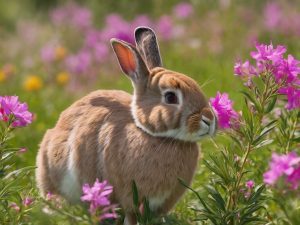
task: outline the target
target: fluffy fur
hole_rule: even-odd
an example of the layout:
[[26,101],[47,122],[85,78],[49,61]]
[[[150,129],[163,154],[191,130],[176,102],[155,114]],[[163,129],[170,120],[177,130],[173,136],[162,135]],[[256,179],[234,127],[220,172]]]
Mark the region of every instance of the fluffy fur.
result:
[[[106,180],[114,187],[112,201],[119,203],[126,213],[125,224],[134,225],[136,221],[133,210],[132,191],[131,187],[133,179],[136,183],[141,201],[146,196],[149,200],[151,209],[158,214],[165,214],[170,210],[182,195],[185,188],[177,182],[179,177],[189,184],[196,168],[198,157],[198,149],[196,141],[207,135],[213,135],[216,129],[216,119],[197,83],[187,76],[159,67],[161,62],[154,32],[148,28],[137,28],[136,35],[139,50],[125,42],[113,39],[112,44],[122,69],[131,80],[134,87],[134,96],[122,91],[109,91],[101,90],[93,92],[74,103],[62,113],[55,127],[47,131],[40,146],[37,158],[37,169],[36,176],[38,187],[43,195],[50,192],[60,195],[69,201],[75,203],[80,201],[81,187],[84,183],[94,183],[95,179]],[[175,92],[179,99],[179,104],[167,104],[164,100],[164,93],[171,90]],[[145,49],[143,53],[140,49]]]

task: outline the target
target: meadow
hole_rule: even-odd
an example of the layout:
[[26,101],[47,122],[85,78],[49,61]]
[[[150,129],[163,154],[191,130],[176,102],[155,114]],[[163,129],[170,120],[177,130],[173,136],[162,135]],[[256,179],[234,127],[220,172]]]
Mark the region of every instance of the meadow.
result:
[[[216,137],[199,142],[201,153],[198,168],[191,187],[172,211],[163,220],[155,218],[141,218],[140,224],[178,224],[183,225],[208,224],[300,224],[300,153],[300,127],[299,118],[300,96],[299,83],[300,65],[296,59],[300,59],[300,5],[298,1],[285,1],[197,0],[184,2],[173,0],[166,2],[154,0],[142,1],[50,1],[26,0],[20,1],[0,2],[0,96],[18,96],[20,102],[26,102],[33,118],[21,126],[13,125],[14,117],[5,118],[0,104],[1,142],[0,167],[0,224],[98,224],[98,217],[89,213],[87,207],[73,206],[59,202],[50,196],[48,200],[40,199],[35,182],[34,169],[38,147],[46,130],[54,126],[61,112],[76,100],[94,90],[103,89],[123,90],[132,93],[131,82],[121,71],[108,40],[114,37],[134,44],[134,29],[139,26],[148,26],[157,32],[164,67],[186,74],[196,80],[211,103],[217,105],[216,98],[217,93],[227,93],[232,102],[227,102],[229,116],[234,117],[232,112],[240,115],[239,126],[231,124],[220,129]],[[280,165],[284,168],[278,181],[268,180],[265,174],[272,169],[272,159],[278,172]],[[268,68],[277,66],[278,58],[284,57],[287,68],[282,74]],[[263,53],[258,44],[264,44],[270,56],[278,54],[275,58],[260,58],[251,52]],[[243,63],[249,59],[256,68]],[[102,224],[115,224],[114,220],[107,220]],[[259,67],[263,62],[265,67]],[[8,124],[14,128],[8,129]]]

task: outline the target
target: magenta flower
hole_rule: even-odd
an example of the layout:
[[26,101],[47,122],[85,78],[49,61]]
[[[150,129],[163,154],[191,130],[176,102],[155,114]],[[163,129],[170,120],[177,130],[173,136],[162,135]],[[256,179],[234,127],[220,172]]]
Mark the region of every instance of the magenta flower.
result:
[[99,220],[110,218],[116,218],[117,216],[115,212],[114,211],[115,205],[111,205],[111,203],[109,199],[110,194],[113,192],[113,187],[109,185],[107,181],[103,181],[101,184],[97,178],[93,186],[89,186],[88,184],[84,184],[82,188],[83,192],[83,194],[81,198],[81,201],[88,202],[90,203],[90,209],[89,209],[91,214],[95,214],[99,208],[101,211],[101,216],[100,214]]
[[186,2],[183,2],[178,4],[174,7],[173,11],[176,17],[181,18],[181,19],[186,18],[192,15],[193,11],[193,9],[192,5]]
[[248,189],[252,189],[254,187],[255,183],[253,180],[249,180],[246,182],[246,186]]
[[153,23],[147,15],[139,15],[132,21],[131,26],[133,31],[135,28],[140,26],[153,27]]
[[20,154],[26,153],[27,152],[27,148],[23,147],[19,149],[18,152]]
[[287,177],[287,182],[291,184],[292,189],[296,190],[296,188],[297,190],[300,184],[300,165],[298,168],[294,169],[294,172],[290,175]]
[[50,63],[54,61],[55,59],[55,48],[52,46],[46,46],[42,48],[40,54],[42,61],[46,63]]
[[34,201],[34,199],[29,197],[26,197],[23,201],[23,205],[26,207],[30,206]]
[[88,30],[85,34],[85,39],[84,43],[86,48],[94,48],[95,45],[101,42],[102,42],[103,36],[102,32],[99,30],[93,29]]
[[282,11],[279,5],[275,2],[270,2],[266,4],[264,11],[264,22],[266,27],[271,30],[274,29],[276,29],[282,19]]
[[50,12],[50,18],[53,24],[58,25],[62,25],[67,20],[68,16],[68,11],[64,8],[66,7],[60,7],[55,9]]
[[278,45],[275,49],[272,44],[268,45],[260,44],[256,44],[256,47],[257,51],[255,52],[251,52],[251,54],[252,58],[258,61],[267,61],[269,60],[273,62],[274,63],[278,62],[279,59],[280,61],[283,57],[283,55],[286,51],[286,48],[283,46]]
[[269,185],[274,185],[280,177],[284,176],[288,177],[286,181],[292,183],[294,187],[296,182],[296,181],[299,182],[300,180],[297,180],[298,176],[299,171],[299,167],[297,170],[296,166],[299,166],[300,160],[300,159],[295,152],[292,152],[286,155],[279,155],[275,153],[272,154],[272,159],[269,165],[270,169],[266,172],[265,172],[263,176],[264,178],[264,182]]
[[70,12],[71,16],[71,20],[70,23],[75,27],[82,30],[90,27],[92,23],[92,16],[91,11],[87,8],[82,7],[77,5],[74,5]]
[[108,53],[109,55],[109,50],[107,45],[103,43],[97,43],[94,47],[94,56],[95,60],[99,61],[97,62],[102,62],[106,60]]
[[66,60],[66,65],[68,69],[71,73],[80,74],[86,73],[90,68],[92,62],[92,58],[90,53],[89,52],[84,50],[84,51],[79,52],[78,54],[69,56]]
[[162,16],[157,23],[156,28],[156,29],[163,40],[168,40],[172,38],[173,36],[173,23],[171,17],[167,16]]
[[248,60],[243,63],[240,61],[236,62],[234,68],[234,74],[240,76],[249,76],[256,75],[256,71],[254,67],[255,66],[250,65],[249,61]]
[[131,24],[126,21],[121,17],[117,14],[111,14],[106,17],[106,23],[104,28],[102,31],[102,36],[104,40],[107,40],[114,37],[125,41],[133,44],[134,42],[133,31],[133,27],[132,29]]
[[285,80],[287,84],[295,83],[296,84],[300,82],[298,76],[300,73],[300,62],[293,57],[292,55],[288,55],[288,58],[286,59],[281,60],[277,63],[277,67],[274,72],[274,75],[277,81],[280,81]]
[[50,201],[51,200],[55,198],[53,197],[55,197],[53,193],[49,191],[50,192],[47,192],[46,196],[46,200]]
[[17,96],[7,96],[1,97],[0,95],[0,120],[7,121],[12,115],[13,117],[12,127],[22,127],[26,126],[32,122],[32,120],[33,114],[28,111],[28,107],[26,103],[20,103]]
[[300,107],[300,89],[292,86],[287,86],[289,87],[283,87],[278,90],[278,93],[283,94],[287,96],[287,102],[288,100],[286,107],[289,110],[295,109],[299,109]]
[[54,24],[59,26],[64,25],[71,26],[77,29],[81,30],[85,30],[91,26],[92,22],[92,15],[89,9],[78,5],[74,3],[71,3],[64,6],[59,7],[50,12],[50,16],[51,20]]
[[226,93],[221,94],[220,92],[217,92],[217,94],[215,98],[210,98],[210,103],[218,118],[219,127],[222,128],[228,128],[232,127],[233,124],[232,123],[233,121],[238,119],[239,115],[238,114],[233,108],[233,102],[228,98],[228,94]]
[[20,210],[20,207],[14,202],[13,202],[8,206],[13,209],[17,212],[21,211]]

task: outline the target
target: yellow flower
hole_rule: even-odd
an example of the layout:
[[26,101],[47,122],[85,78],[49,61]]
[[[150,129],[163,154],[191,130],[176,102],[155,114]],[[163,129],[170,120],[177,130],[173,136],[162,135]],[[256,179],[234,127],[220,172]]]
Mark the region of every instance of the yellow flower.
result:
[[64,84],[68,83],[70,77],[69,73],[65,72],[61,72],[57,74],[56,78],[56,82],[61,85],[66,85]]
[[0,82],[4,82],[5,81],[7,77],[6,73],[2,70],[0,70]]
[[65,58],[67,52],[65,48],[60,46],[58,47],[56,47],[55,52],[55,59],[57,60],[61,60]]
[[42,88],[43,84],[43,83],[40,77],[36,75],[30,75],[28,76],[27,76],[23,84],[24,89],[27,91],[36,91]]

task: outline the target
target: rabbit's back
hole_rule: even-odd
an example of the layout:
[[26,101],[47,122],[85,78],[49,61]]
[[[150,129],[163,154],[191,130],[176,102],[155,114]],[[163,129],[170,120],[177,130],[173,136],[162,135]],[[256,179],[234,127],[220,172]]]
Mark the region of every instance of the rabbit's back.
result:
[[99,132],[111,116],[117,113],[119,120],[125,123],[134,123],[130,114],[130,109],[131,95],[123,91],[114,91],[102,90],[93,92],[77,101],[61,113],[60,117],[55,127],[47,131],[40,146],[40,149],[37,158],[37,183],[43,194],[50,192],[56,193],[65,196],[70,202],[78,201],[81,190],[82,183],[93,183],[96,178],[103,178],[102,148],[99,145]]

